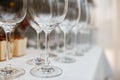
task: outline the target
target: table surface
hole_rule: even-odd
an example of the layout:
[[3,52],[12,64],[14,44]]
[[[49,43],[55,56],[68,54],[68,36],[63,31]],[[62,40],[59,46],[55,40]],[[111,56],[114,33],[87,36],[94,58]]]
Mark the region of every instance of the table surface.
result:
[[[24,69],[25,69],[25,75],[22,76],[14,80],[94,80],[96,73],[96,71],[98,67],[100,60],[104,52],[103,49],[97,47],[93,47],[89,52],[90,53],[86,53],[85,56],[77,57],[72,57],[76,59],[76,63],[68,64],[59,63],[54,61],[51,61],[51,65],[53,65],[57,66],[63,70],[63,74],[60,76],[52,78],[37,78],[33,76],[29,73],[30,69],[31,69],[36,66],[32,66],[27,64],[26,63],[27,60],[35,57],[36,53],[39,53],[36,50],[32,49],[27,49],[26,53],[28,54],[22,57],[13,58],[11,61],[11,62],[14,67],[18,66],[16,67],[20,67]],[[0,65],[2,66],[6,63],[4,62],[0,62]]]

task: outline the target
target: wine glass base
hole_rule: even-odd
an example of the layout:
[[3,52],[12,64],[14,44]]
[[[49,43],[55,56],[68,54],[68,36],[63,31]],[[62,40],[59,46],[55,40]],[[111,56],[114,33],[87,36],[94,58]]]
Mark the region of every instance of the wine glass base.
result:
[[59,57],[61,58],[56,58],[55,61],[62,63],[75,63],[77,61],[75,59],[68,57]]
[[76,56],[84,56],[84,52],[80,52],[80,53],[77,52],[71,55]]
[[31,59],[27,61],[27,64],[32,65],[43,65],[45,61],[44,59],[38,58],[34,58],[36,59]]
[[57,55],[52,53],[49,53],[49,57],[52,58],[58,57],[57,56]]
[[[4,78],[4,80],[8,80],[15,79],[25,74],[25,70],[20,68],[6,67],[4,68],[0,68],[0,76],[1,74]],[[1,79],[0,78],[0,80],[1,80]]]
[[45,66],[34,67],[36,68],[31,69],[30,73],[34,76],[36,77],[45,78],[56,77],[62,74],[62,70],[59,68],[55,66],[49,66],[43,65]]

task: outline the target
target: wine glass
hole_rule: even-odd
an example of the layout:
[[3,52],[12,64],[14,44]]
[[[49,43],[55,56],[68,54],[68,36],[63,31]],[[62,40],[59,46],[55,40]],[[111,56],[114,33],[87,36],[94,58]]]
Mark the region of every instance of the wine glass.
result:
[[[58,76],[62,74],[62,70],[59,68],[55,66],[50,65],[49,62],[50,64],[48,57],[49,59],[48,48],[48,43],[50,32],[54,29],[55,29],[56,26],[54,26],[60,24],[63,20],[67,12],[68,2],[68,0],[29,0],[28,4],[29,8],[28,11],[29,9],[30,14],[36,23],[38,23],[41,28],[45,33],[45,64],[41,66],[36,67],[32,69],[31,70],[30,72],[33,76],[45,78],[54,77]],[[59,11],[59,15],[58,13]]]
[[12,67],[10,62],[9,60],[9,56],[10,50],[9,50],[11,46],[9,45],[9,41],[12,41],[10,40],[11,38],[11,33],[14,29],[16,24],[21,22],[25,17],[26,16],[27,4],[27,0],[0,0],[0,27],[1,25],[4,30],[6,35],[6,66],[1,68],[0,69],[0,74],[4,76],[5,80],[8,79],[12,79],[20,77],[22,75],[24,75],[25,71],[23,69],[16,67]]
[[88,28],[89,24],[88,26],[90,17],[89,13],[90,15],[89,10],[89,9],[87,0],[82,0],[82,3],[84,3],[83,7],[84,6],[85,7],[84,11],[85,10],[84,12],[86,13],[86,17],[84,21],[83,22],[83,27],[80,27],[79,29],[81,34],[84,34],[80,37],[83,39],[83,44],[82,42],[80,48],[81,46],[81,50],[80,54],[83,55],[87,52],[88,52],[88,46],[86,44],[88,43],[84,41],[87,41],[87,36],[85,35],[89,34],[89,26]]
[[[37,45],[37,50],[39,53],[40,48],[39,50],[40,46],[40,42],[39,44],[40,36],[39,38],[41,31],[42,33],[42,30],[40,26],[34,21],[32,17],[28,14],[27,17],[27,19],[32,28],[36,31],[37,37],[37,43],[36,41]],[[37,57],[33,59],[28,60],[27,63],[30,65],[40,65],[44,63],[44,59],[42,59],[41,54],[40,52],[38,56],[37,54]]]
[[[75,35],[75,53],[72,54],[75,56],[83,56],[84,55],[83,48],[84,50],[84,46],[82,46],[82,42],[80,40],[80,45],[81,43],[80,47],[78,44],[77,46],[77,34],[80,30],[81,35],[83,31],[83,30],[87,28],[88,27],[87,23],[88,25],[89,16],[88,9],[88,5],[87,0],[80,0],[81,2],[81,17],[78,24],[75,28],[73,28]],[[84,38],[85,40],[85,36],[83,35],[82,35],[79,37],[83,39]]]
[[60,28],[64,33],[64,55],[61,57],[56,58],[55,61],[57,61],[63,63],[74,63],[76,60],[70,57],[66,56],[66,34],[74,28],[77,24],[80,18],[80,0],[69,0],[68,3],[68,11],[64,20],[59,26]]
[[91,31],[93,28],[91,26],[91,16],[92,18],[91,13],[91,6],[87,1],[88,12],[87,10],[88,14],[88,20],[86,24],[87,26],[84,28],[82,29],[86,32],[86,36],[88,36],[84,39],[86,39],[85,47],[84,48],[84,52],[88,52],[91,48],[91,37],[92,39]]

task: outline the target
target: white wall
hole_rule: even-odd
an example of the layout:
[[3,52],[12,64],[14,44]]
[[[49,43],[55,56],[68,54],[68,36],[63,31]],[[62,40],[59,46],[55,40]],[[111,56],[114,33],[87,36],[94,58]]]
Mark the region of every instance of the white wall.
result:
[[113,11],[114,13],[113,9],[113,5],[111,0],[95,0],[95,23],[98,31],[97,44],[105,48],[113,48],[113,30],[112,32],[113,28],[113,20],[114,16],[113,13],[114,15]]
[[[118,61],[120,61],[120,60],[117,60],[120,58],[120,55],[118,53],[118,51],[116,50],[120,49],[120,47],[118,48],[119,45],[120,39],[118,41],[118,36],[119,38],[118,34],[120,34],[120,25],[117,24],[120,23],[120,22],[117,22],[120,21],[120,19],[118,20],[118,16],[117,13],[118,13],[117,11],[118,9],[116,4],[118,3],[118,4],[120,3],[115,1],[118,1],[116,0],[94,0],[95,4],[95,11],[94,9],[95,16],[94,20],[98,31],[97,36],[97,45],[98,45],[106,49],[106,55],[114,71],[117,71],[119,66],[115,64],[118,64]],[[116,46],[117,44],[118,46]],[[117,57],[119,56],[119,58]],[[120,0],[118,0],[119,1],[120,1]]]

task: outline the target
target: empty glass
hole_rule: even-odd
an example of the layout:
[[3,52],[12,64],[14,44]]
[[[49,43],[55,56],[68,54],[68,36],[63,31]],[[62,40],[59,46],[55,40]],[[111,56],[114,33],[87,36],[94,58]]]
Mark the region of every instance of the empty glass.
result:
[[[89,16],[88,9],[88,5],[87,0],[80,0],[81,2],[81,17],[77,26],[73,29],[75,34],[75,53],[72,54],[75,56],[83,56],[84,55],[83,48],[85,46],[82,46],[82,41],[80,41],[80,45],[77,45],[77,34],[78,32],[83,33],[80,31],[84,31],[81,29],[84,29],[88,27],[88,20]],[[82,39],[84,38],[85,40],[85,36],[83,35],[78,36]]]
[[[40,46],[40,40],[39,36],[42,31],[41,27],[29,16],[31,15],[27,15],[27,19],[32,28],[36,31],[37,37],[37,50],[39,53],[40,48],[39,50]],[[28,60],[27,63],[30,65],[40,65],[44,63],[44,59],[42,59],[41,54],[40,52],[39,55],[36,56],[36,58]],[[38,54],[38,53],[37,52],[37,54]]]
[[11,33],[14,29],[16,24],[19,23],[25,18],[26,14],[27,4],[27,0],[0,0],[0,27],[1,25],[4,30],[6,34],[6,66],[1,68],[0,69],[0,74],[3,75],[5,80],[8,79],[13,79],[19,77],[25,73],[25,71],[23,69],[15,67],[12,67],[10,62],[9,61],[9,56],[8,56],[10,52],[9,48],[10,48],[9,42],[11,38]]
[[76,60],[70,57],[66,56],[67,52],[66,54],[66,34],[76,26],[80,18],[80,0],[68,0],[68,11],[64,20],[59,26],[60,28],[64,33],[64,55],[61,57],[56,58],[55,60],[62,63],[74,63]]
[[42,77],[45,78],[58,76],[62,74],[62,70],[59,68],[55,66],[50,65],[49,62],[50,64],[48,57],[49,59],[48,45],[49,35],[52,30],[55,29],[56,26],[54,26],[60,24],[63,20],[66,14],[68,5],[68,0],[29,0],[28,4],[29,8],[29,11],[31,16],[35,21],[41,28],[45,33],[45,64],[41,66],[36,67],[32,69],[31,69],[30,73],[34,76],[38,77]]

